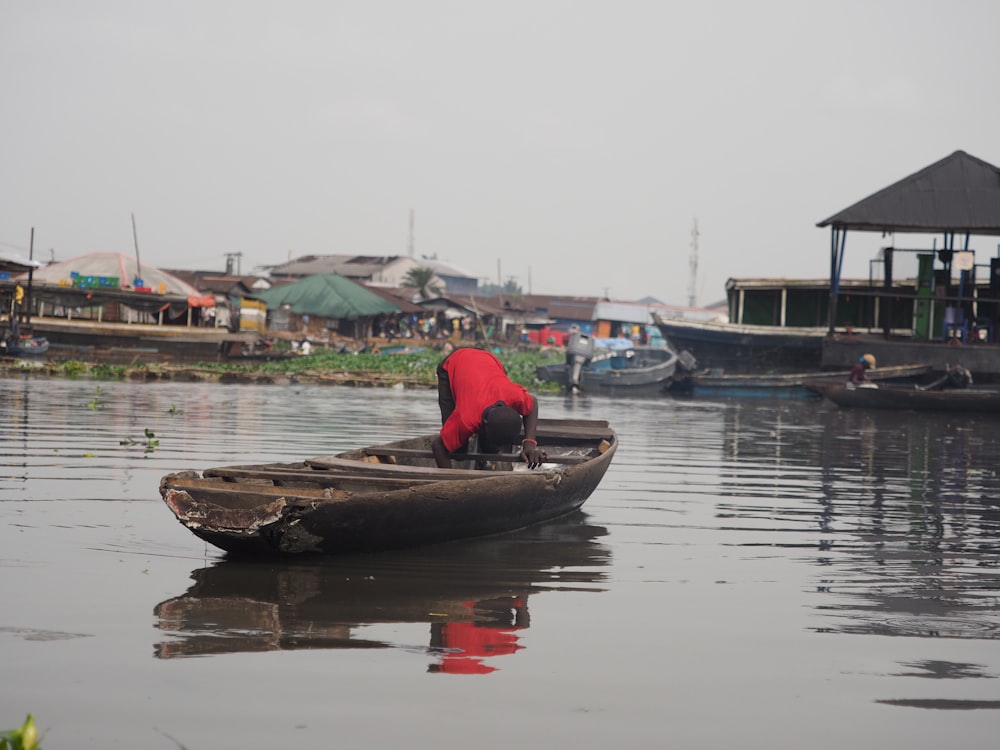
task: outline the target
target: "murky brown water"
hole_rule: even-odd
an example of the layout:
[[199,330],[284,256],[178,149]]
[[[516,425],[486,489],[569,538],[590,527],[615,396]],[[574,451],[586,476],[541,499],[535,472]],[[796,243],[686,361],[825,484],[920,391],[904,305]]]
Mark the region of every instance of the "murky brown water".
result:
[[340,388],[113,383],[0,379],[0,729],[13,728],[31,711],[44,732],[43,748],[479,747],[676,748],[981,748],[995,745],[1000,719],[1000,479],[996,473],[1000,422],[991,418],[856,413],[805,401],[737,402],[542,398],[544,415],[611,419],[623,443],[606,478],[581,514],[502,538],[387,554],[300,563],[256,565],[229,563],[174,521],[157,496],[158,478],[169,471],[228,463],[303,458],[436,428],[434,393]]

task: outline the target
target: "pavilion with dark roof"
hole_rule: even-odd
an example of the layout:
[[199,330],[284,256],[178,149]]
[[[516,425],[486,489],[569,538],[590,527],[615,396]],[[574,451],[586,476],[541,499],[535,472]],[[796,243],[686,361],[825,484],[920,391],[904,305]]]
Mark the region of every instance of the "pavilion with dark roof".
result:
[[[951,308],[956,325],[965,325],[969,316],[959,314],[970,305],[976,287],[975,264],[969,267],[972,235],[1000,236],[1000,168],[959,150],[879,191],[822,221],[817,226],[831,228],[829,333],[834,334],[847,231],[943,235],[943,244],[933,250],[914,251],[891,247],[883,248],[883,259],[885,267],[882,319],[885,335],[889,334],[893,293],[892,262],[894,252],[922,252],[925,262],[918,277],[916,307],[922,296],[945,302],[945,315]],[[991,298],[1000,300],[1000,259],[992,258],[989,262]],[[935,289],[934,254],[943,267],[944,289]],[[958,289],[950,282],[953,265],[961,273]],[[932,317],[923,333],[932,339],[936,333]],[[995,304],[991,318],[1000,318],[1000,304]],[[915,325],[915,337],[921,333]]]

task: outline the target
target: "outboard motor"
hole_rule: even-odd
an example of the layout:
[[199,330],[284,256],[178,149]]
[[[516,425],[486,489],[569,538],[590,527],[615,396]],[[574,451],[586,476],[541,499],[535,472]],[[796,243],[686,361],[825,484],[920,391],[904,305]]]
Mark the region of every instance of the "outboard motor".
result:
[[687,350],[683,350],[678,354],[677,369],[687,374],[695,372],[697,368],[697,362],[693,354]]
[[592,357],[594,349],[594,343],[591,338],[575,330],[570,336],[566,351],[567,385],[569,390],[574,393],[580,390],[581,370]]
[[972,373],[960,365],[946,366],[946,370],[944,374],[935,380],[923,386],[917,386],[918,390],[933,390],[956,389],[962,389],[967,387],[973,383]]
[[946,388],[963,389],[968,387],[973,381],[971,373],[965,368],[960,365],[949,367],[946,374],[947,380],[944,387]]

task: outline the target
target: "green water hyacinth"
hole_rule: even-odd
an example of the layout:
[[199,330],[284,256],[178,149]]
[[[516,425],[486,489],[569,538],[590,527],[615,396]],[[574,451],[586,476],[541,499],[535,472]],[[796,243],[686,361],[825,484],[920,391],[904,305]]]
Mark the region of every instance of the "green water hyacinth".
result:
[[28,714],[24,723],[19,729],[0,732],[0,750],[39,750],[38,737],[38,731],[32,714]]

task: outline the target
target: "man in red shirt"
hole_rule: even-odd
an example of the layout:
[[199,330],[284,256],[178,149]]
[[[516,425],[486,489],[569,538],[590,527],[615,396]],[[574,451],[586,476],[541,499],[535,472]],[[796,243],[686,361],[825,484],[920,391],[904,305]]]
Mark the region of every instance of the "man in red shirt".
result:
[[431,444],[439,468],[451,468],[450,454],[466,447],[472,435],[478,436],[478,453],[496,453],[509,448],[519,439],[523,425],[524,436],[521,440],[521,456],[531,469],[539,466],[546,455],[539,450],[535,436],[538,418],[538,402],[522,387],[509,379],[501,362],[491,353],[477,348],[468,347],[457,349],[445,358],[437,369],[439,404],[441,410],[442,428]]

